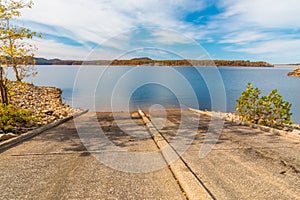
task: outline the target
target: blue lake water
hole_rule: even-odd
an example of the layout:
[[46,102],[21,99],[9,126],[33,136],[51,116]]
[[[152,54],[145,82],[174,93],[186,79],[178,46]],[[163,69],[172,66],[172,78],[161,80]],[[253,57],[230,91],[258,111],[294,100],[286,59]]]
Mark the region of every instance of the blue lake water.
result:
[[43,85],[59,87],[63,90],[63,98],[65,102],[75,107],[87,108],[98,111],[124,111],[138,108],[136,107],[148,108],[153,105],[159,104],[165,108],[180,108],[192,107],[201,109],[214,110],[233,112],[235,109],[236,100],[245,88],[248,82],[252,82],[254,86],[262,89],[264,96],[272,90],[276,88],[284,99],[292,103],[293,120],[300,124],[300,78],[291,77],[285,76],[293,68],[267,68],[221,67],[217,68],[213,67],[198,67],[194,68],[186,67],[120,67],[116,66],[112,67],[96,66],[36,66],[39,73],[35,78],[27,79],[37,85]]

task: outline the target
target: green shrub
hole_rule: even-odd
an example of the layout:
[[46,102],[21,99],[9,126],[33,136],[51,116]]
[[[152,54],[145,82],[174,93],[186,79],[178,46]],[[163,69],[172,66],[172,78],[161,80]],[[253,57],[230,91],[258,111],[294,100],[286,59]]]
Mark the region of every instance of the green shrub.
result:
[[18,109],[11,105],[5,105],[0,103],[0,130],[5,133],[10,132],[14,132],[15,129],[22,127],[27,127],[31,126],[33,121],[35,120],[34,117],[32,117],[30,112],[28,110],[24,109]]
[[240,115],[244,121],[248,121],[257,123],[260,117],[258,114],[257,109],[258,102],[259,100],[259,96],[262,92],[257,88],[253,88],[253,86],[250,82],[242,94],[237,101],[236,112]]
[[275,88],[268,96],[259,96],[262,92],[258,88],[254,88],[252,84],[250,83],[246,86],[246,90],[242,94],[237,101],[236,112],[242,119],[244,121],[270,126],[281,126],[285,124],[291,124],[291,117],[292,113],[290,111],[292,105],[288,102],[283,100],[282,96],[277,93],[278,92]]

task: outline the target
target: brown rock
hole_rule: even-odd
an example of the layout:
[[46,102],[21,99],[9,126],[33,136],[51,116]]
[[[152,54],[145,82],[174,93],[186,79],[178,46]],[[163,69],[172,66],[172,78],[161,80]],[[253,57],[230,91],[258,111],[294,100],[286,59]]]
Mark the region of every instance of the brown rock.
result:
[[[19,125],[13,128],[14,132],[19,133],[24,132],[24,128],[28,129],[36,127],[43,124],[47,124],[52,122],[55,120],[61,119],[72,115],[75,112],[80,110],[78,109],[74,109],[69,106],[64,104],[61,97],[62,92],[60,89],[52,87],[35,86],[35,85],[27,83],[21,83],[11,82],[8,84],[11,84],[9,88],[14,95],[11,99],[10,103],[16,107],[29,110],[34,118],[36,119],[34,123],[28,125],[28,127],[24,125],[26,127],[21,127],[22,125]],[[7,137],[6,134],[2,134],[2,137]]]
[[289,76],[293,76],[300,77],[300,68],[297,69],[293,71],[288,73],[287,75]]

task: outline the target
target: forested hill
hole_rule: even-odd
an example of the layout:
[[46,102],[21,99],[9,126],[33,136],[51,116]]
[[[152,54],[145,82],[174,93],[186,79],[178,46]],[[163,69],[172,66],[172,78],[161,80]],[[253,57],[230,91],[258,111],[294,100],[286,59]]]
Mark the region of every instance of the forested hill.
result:
[[103,65],[124,66],[210,66],[214,65],[219,66],[239,66],[262,67],[273,67],[274,65],[261,61],[257,62],[253,62],[244,60],[153,60],[149,58],[145,57],[143,58],[136,58],[129,60],[96,60],[90,61],[72,60],[68,60],[52,59],[48,60],[43,58],[35,58],[37,65]]

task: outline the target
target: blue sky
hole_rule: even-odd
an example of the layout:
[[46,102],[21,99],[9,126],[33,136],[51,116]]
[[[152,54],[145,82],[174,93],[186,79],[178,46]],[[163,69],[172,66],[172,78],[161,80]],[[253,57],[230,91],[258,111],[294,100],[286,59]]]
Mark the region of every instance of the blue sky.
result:
[[[195,59],[200,58],[223,59],[239,59],[257,61],[263,60],[273,63],[300,63],[300,0],[176,0],[172,1],[162,0],[66,0],[53,0],[49,1],[41,0],[35,0],[33,9],[25,10],[19,23],[43,34],[43,39],[34,39],[39,50],[36,55],[47,58],[76,59],[107,59],[130,58],[136,56],[147,56],[157,59],[173,59],[180,58]],[[148,51],[141,51],[144,47]]]

